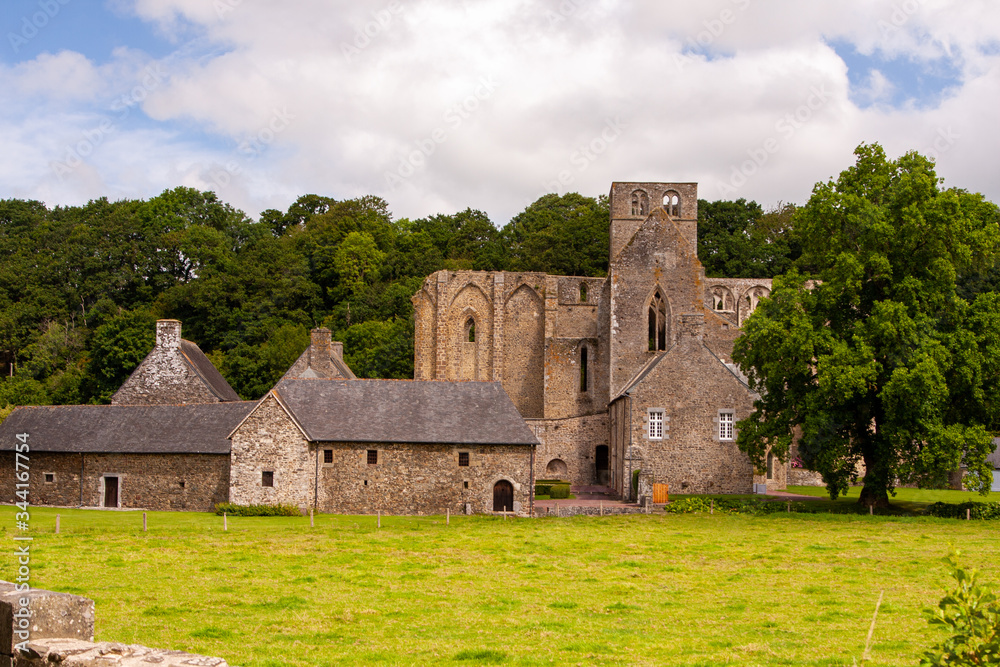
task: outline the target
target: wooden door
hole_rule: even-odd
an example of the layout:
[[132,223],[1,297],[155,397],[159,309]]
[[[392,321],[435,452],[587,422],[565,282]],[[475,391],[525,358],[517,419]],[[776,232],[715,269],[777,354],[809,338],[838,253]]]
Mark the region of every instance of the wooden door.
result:
[[668,484],[657,484],[653,483],[653,504],[664,504],[669,502],[668,491]]
[[493,511],[497,512],[504,511],[513,511],[513,486],[509,481],[501,480],[494,485],[493,502]]
[[115,476],[104,477],[105,488],[104,497],[104,507],[119,507],[119,478]]

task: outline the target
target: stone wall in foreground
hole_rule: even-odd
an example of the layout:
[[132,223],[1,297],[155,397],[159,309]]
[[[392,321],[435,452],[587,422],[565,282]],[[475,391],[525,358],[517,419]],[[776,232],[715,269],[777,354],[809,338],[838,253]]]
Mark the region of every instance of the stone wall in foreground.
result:
[[148,648],[143,646],[108,642],[93,643],[95,602],[85,597],[38,589],[18,590],[14,583],[0,581],[0,667],[42,667],[52,665],[67,667],[148,667],[153,664],[162,667],[229,667],[224,659],[191,654],[180,651]]

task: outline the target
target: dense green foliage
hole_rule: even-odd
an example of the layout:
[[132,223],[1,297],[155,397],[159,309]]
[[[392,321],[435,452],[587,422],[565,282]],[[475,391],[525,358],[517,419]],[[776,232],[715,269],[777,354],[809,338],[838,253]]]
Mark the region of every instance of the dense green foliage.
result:
[[1000,665],[1000,602],[990,588],[981,583],[977,569],[966,569],[958,563],[959,552],[954,550],[944,561],[956,583],[955,588],[943,597],[937,607],[927,612],[930,624],[946,627],[952,636],[925,653],[920,663],[921,667],[938,667],[992,665]]
[[471,210],[414,220],[394,220],[384,200],[371,196],[342,201],[316,195],[302,196],[285,211],[267,210],[256,221],[218,200],[214,193],[179,187],[146,201],[93,201],[84,206],[49,209],[37,201],[0,200],[0,361],[7,377],[0,380],[0,405],[106,402],[153,346],[155,318],[170,317],[183,321],[183,336],[198,343],[240,395],[251,400],[264,394],[308,345],[310,327],[328,326],[345,345],[345,360],[361,378],[410,378],[413,372],[413,317],[410,299],[426,276],[440,269],[523,270],[602,276],[607,269],[608,201],[574,194],[543,196],[500,229],[481,211]]
[[[775,280],[773,292],[748,320],[732,354],[761,395],[751,416],[739,423],[738,445],[761,467],[769,445],[780,458],[786,458],[795,429],[802,429],[798,452],[805,466],[820,473],[834,499],[854,480],[859,461],[866,466],[862,503],[888,506],[888,494],[898,482],[934,487],[944,484],[949,472],[965,465],[967,487],[988,492],[993,472],[984,459],[993,449],[990,432],[1000,426],[1000,295],[981,292],[971,302],[955,292],[960,277],[993,265],[1000,240],[998,207],[967,191],[941,188],[931,161],[913,152],[891,161],[877,144],[856,149],[857,163],[835,181],[817,184],[809,202],[794,214],[795,233],[802,247],[799,268]],[[810,288],[806,278],[821,280]]]
[[786,273],[801,253],[799,244],[793,233],[791,223],[796,207],[791,204],[781,204],[766,213],[756,202],[740,199],[735,201],[698,201],[698,255],[709,277],[746,278],[770,278]]
[[953,503],[938,502],[930,505],[923,511],[928,515],[943,518],[966,519],[967,513],[970,519],[985,520],[995,520],[1000,519],[1000,502],[971,502]]

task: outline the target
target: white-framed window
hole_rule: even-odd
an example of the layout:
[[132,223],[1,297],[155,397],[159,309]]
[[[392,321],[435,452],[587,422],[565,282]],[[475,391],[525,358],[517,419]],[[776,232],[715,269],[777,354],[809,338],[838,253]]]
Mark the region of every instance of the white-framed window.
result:
[[648,437],[652,440],[663,440],[664,422],[664,413],[662,410],[652,409],[648,411]]
[[732,441],[735,437],[735,428],[734,413],[730,411],[720,411],[718,418],[719,432],[718,430],[719,440],[726,441]]

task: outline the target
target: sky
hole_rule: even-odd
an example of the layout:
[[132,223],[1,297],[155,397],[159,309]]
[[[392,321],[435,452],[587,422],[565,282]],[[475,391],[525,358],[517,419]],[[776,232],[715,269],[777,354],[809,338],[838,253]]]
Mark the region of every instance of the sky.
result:
[[342,199],[374,194],[386,199],[396,219],[479,208],[500,226],[545,193],[607,194],[613,181],[697,182],[703,200],[750,198],[769,208],[781,202],[805,203],[814,185],[851,166],[856,145],[878,141],[892,158],[914,149],[934,159],[945,185],[979,192],[1000,203],[1000,3],[995,0],[699,0],[296,0],[6,0],[0,8],[0,181],[0,198],[38,199],[51,206],[83,204],[94,198],[147,198],[180,185],[210,191],[254,218],[267,208],[285,209],[299,196],[311,193]]

